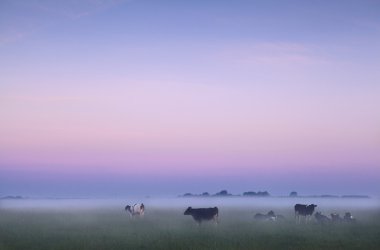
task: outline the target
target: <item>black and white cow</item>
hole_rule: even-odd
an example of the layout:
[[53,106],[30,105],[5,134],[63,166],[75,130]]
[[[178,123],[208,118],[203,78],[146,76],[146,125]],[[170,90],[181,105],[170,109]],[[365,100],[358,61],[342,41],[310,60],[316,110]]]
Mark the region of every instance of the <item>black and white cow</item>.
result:
[[285,219],[286,218],[282,215],[275,214],[272,210],[267,213],[268,214],[263,214],[259,213],[255,214],[254,218],[255,220],[264,221],[284,221]]
[[350,212],[346,212],[343,218],[343,221],[346,222],[352,223],[356,222],[356,219],[352,216]]
[[138,215],[138,216],[143,217],[145,212],[145,207],[143,203],[139,203],[132,205],[133,206],[127,205],[125,208],[125,209],[129,214],[131,218]]
[[255,214],[254,218],[255,220],[264,221],[276,221],[277,217],[273,211],[269,211],[267,214],[263,214],[259,213]]
[[188,207],[186,211],[185,210],[184,215],[191,215],[196,222],[197,222],[199,226],[203,220],[212,220],[217,224],[219,223],[218,219],[218,215],[219,211],[217,207],[211,208],[196,208]]
[[300,216],[304,216],[305,218],[305,222],[306,222],[311,219],[311,216],[314,212],[315,207],[317,207],[318,206],[314,204],[308,205],[301,204],[297,204],[294,206],[295,212],[295,216],[296,222],[300,222]]

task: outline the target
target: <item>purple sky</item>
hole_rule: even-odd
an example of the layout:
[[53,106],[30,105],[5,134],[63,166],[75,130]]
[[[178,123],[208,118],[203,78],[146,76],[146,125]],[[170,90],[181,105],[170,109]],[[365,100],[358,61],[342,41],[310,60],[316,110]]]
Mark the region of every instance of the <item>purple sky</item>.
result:
[[214,192],[225,189],[238,193],[250,190],[267,190],[274,194],[287,194],[293,190],[307,194],[380,194],[380,87],[380,2],[376,1],[177,1],[100,1],[91,0],[69,1],[5,0],[0,2],[0,196],[11,194],[34,196],[119,196],[133,194],[177,194],[185,192]]

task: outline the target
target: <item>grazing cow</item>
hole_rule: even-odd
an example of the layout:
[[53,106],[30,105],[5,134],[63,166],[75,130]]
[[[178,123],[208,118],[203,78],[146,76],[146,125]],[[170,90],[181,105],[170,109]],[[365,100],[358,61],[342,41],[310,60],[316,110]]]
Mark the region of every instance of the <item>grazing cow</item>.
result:
[[356,219],[352,216],[350,212],[346,212],[343,218],[343,219],[345,222],[349,222],[351,223],[356,222]]
[[214,220],[215,223],[218,224],[218,209],[217,207],[211,208],[196,208],[188,207],[186,211],[185,210],[184,215],[191,215],[196,222],[197,222],[199,226],[203,220]]
[[331,219],[333,223],[338,223],[342,222],[343,219],[341,218],[339,214],[335,213],[332,213],[331,215]]
[[308,220],[308,218],[310,219],[312,214],[313,214],[315,207],[317,207],[317,205],[311,204],[312,205],[297,204],[294,206],[295,212],[295,217],[296,221],[300,222],[300,216],[304,216],[305,218],[305,222],[309,221]]
[[125,209],[129,214],[131,218],[137,215],[140,215],[138,216],[143,217],[145,212],[145,207],[143,203],[140,204],[138,203],[131,206],[129,205],[128,204],[125,208]]
[[263,214],[259,213],[255,214],[254,219],[262,221],[276,221],[277,217],[273,211],[269,211],[267,214]]
[[321,212],[316,212],[315,216],[315,220],[316,219],[318,223],[323,224],[332,222],[331,221],[331,219],[324,215],[323,216]]

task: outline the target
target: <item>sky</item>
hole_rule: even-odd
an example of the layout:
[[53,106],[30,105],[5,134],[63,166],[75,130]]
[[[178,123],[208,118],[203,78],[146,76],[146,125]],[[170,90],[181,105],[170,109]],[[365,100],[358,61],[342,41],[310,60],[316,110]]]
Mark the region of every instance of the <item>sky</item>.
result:
[[353,1],[240,1],[80,0],[57,1],[51,0],[1,0],[0,5],[0,196],[19,195],[34,197],[108,197],[132,195],[175,195],[187,192],[198,193],[206,191],[213,193],[225,189],[233,193],[264,190],[276,195],[288,195],[292,190],[302,194],[366,194],[380,196],[380,1],[373,0]]

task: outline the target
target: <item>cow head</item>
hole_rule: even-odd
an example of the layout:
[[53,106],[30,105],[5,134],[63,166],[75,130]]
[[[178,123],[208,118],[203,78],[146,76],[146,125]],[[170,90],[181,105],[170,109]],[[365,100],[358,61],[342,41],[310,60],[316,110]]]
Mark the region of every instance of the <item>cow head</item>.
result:
[[184,215],[190,215],[192,210],[192,207],[188,207],[186,211],[185,210]]

